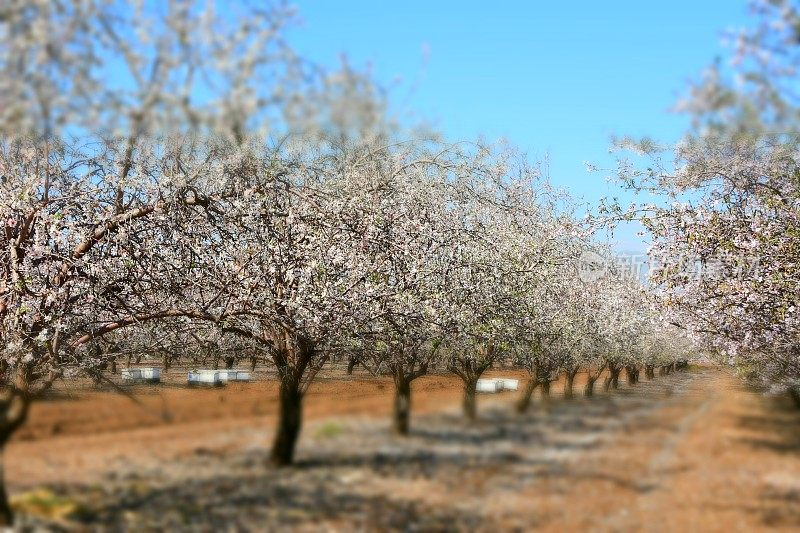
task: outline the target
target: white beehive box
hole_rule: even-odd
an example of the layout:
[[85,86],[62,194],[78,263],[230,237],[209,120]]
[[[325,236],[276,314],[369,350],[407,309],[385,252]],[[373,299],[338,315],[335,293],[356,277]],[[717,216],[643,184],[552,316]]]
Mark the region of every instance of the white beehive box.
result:
[[498,380],[492,379],[480,379],[477,381],[476,390],[477,392],[481,392],[494,393],[502,391],[502,383],[498,382]]
[[157,368],[142,368],[142,377],[145,381],[158,382],[160,381],[161,370]]
[[517,391],[519,388],[519,380],[510,378],[495,378],[495,382],[496,381],[500,383],[500,389],[504,391]]
[[145,382],[156,383],[160,382],[160,369],[156,368],[128,368],[122,369],[121,373],[123,381],[128,382]]
[[121,374],[123,381],[136,381],[141,380],[141,369],[135,368],[126,368],[121,370]]
[[187,380],[189,385],[196,385],[215,386],[223,384],[223,382],[220,377],[220,371],[203,369],[203,370],[192,371],[188,373]]
[[225,369],[227,370],[219,370],[219,377],[222,382],[246,382],[250,380],[250,372],[241,370]]

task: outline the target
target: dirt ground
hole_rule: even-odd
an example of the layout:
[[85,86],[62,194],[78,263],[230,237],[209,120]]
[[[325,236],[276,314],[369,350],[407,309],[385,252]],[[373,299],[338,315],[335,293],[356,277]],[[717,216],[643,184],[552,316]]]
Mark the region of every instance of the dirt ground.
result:
[[743,531],[800,529],[800,413],[783,398],[767,398],[744,387],[735,377],[719,369],[701,367],[586,399],[563,401],[556,386],[549,404],[538,399],[527,415],[513,413],[514,393],[479,396],[480,420],[470,426],[459,417],[460,381],[448,376],[430,376],[415,382],[412,436],[402,439],[389,434],[392,382],[362,374],[354,380],[332,371],[312,387],[306,403],[306,425],[298,450],[298,466],[274,471],[264,464],[275,416],[275,385],[267,380],[209,390],[189,390],[176,382],[128,389],[133,399],[114,392],[62,385],[49,400],[36,405],[26,426],[6,450],[6,477],[25,524],[77,530],[280,530],[323,531],[380,530],[433,531],[465,530],[622,531]]

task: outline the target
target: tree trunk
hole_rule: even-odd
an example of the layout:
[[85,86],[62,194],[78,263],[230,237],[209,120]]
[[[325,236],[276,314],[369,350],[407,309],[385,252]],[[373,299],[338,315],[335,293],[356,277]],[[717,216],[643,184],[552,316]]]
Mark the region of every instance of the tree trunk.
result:
[[131,368],[132,358],[133,357],[130,353],[127,357],[127,363],[126,367],[129,368]]
[[[270,463],[274,466],[287,466],[293,463],[296,444],[302,426],[302,394],[299,381],[292,375],[282,375],[280,380],[279,395],[279,420],[270,456]],[[289,374],[291,370],[285,369],[278,374]]]
[[565,372],[564,398],[569,399],[574,398],[574,381],[578,371],[577,369]]
[[[14,519],[5,485],[4,466],[4,446],[0,446],[0,528],[9,528],[13,525]],[[0,437],[1,440],[4,437]]]
[[[11,505],[8,499],[8,492],[6,492],[5,463],[4,453],[5,449],[5,443],[0,446],[0,527],[4,532],[6,527],[10,528],[14,523],[14,514],[11,510]],[[0,436],[0,441],[5,442],[11,435],[4,436]]]
[[164,354],[163,359],[163,368],[164,372],[168,372],[170,365],[170,359],[168,354]]
[[256,356],[251,356],[250,358],[251,368],[251,372],[255,372],[257,364],[257,360],[258,361]]
[[593,376],[589,375],[587,381],[584,391],[585,397],[590,397],[594,396],[594,387],[597,380],[600,376]]
[[628,384],[632,386],[636,384],[638,380],[637,373],[637,368],[634,366],[627,366],[626,369],[627,380]]
[[530,405],[533,393],[539,384],[535,378],[531,377],[528,381],[524,390],[517,403],[516,408],[517,412],[521,414],[527,412]]
[[465,418],[470,422],[474,422],[477,418],[477,409],[476,396],[477,378],[464,380],[464,388],[463,409]]
[[0,403],[0,435],[0,529],[13,526],[13,516],[6,488],[4,466],[4,453],[5,445],[12,435],[26,420],[30,404],[30,400],[27,396],[0,388],[0,392],[9,392],[9,394],[0,395],[3,399]]
[[235,363],[235,357],[229,357],[225,358],[225,363],[226,369],[233,369],[233,367]]
[[646,379],[651,380],[655,378],[655,374],[654,367],[653,365],[645,365],[645,375]]
[[608,364],[609,373],[604,382],[604,390],[608,391],[613,388],[614,389],[619,389],[619,376],[621,372],[622,368],[610,363]]
[[117,364],[116,357],[114,357],[111,361],[111,373],[113,374],[117,374]]
[[402,373],[399,374],[395,373],[395,392],[393,418],[393,430],[395,434],[405,436],[409,434],[410,422],[411,394],[411,381]]
[[542,396],[543,400],[548,401],[549,401],[550,395],[550,390],[551,382],[548,380],[546,380],[541,383],[541,388]]
[[279,417],[269,461],[274,466],[287,466],[293,464],[296,446],[302,425],[302,403],[305,391],[328,358],[324,357],[311,366],[317,352],[315,345],[307,338],[285,334],[274,351],[273,360],[278,371],[279,383]]
[[347,375],[352,375],[353,372],[355,367],[358,363],[358,359],[354,357],[350,357],[348,362],[347,369]]
[[800,408],[800,388],[796,386],[791,386],[788,390],[790,396],[794,402],[796,407]]
[[476,395],[477,383],[480,378],[483,374],[490,366],[494,349],[493,345],[487,345],[481,349],[485,349],[486,359],[479,361],[475,361],[469,357],[457,358],[450,364],[449,370],[458,376],[463,381],[463,401],[462,406],[465,419],[469,422],[474,422],[477,418],[477,399]]

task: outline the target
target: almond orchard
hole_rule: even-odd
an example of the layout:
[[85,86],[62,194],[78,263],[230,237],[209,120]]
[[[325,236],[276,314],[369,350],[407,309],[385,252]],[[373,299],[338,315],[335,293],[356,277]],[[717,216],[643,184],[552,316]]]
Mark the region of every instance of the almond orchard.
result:
[[[451,373],[461,378],[465,424],[477,420],[477,383],[490,368],[516,368],[527,375],[515,403],[520,413],[530,410],[537,389],[547,399],[552,382],[564,380],[564,396],[591,396],[666,374],[695,360],[729,365],[754,385],[800,397],[799,287],[800,195],[796,104],[787,88],[797,80],[799,12],[780,1],[756,5],[762,24],[739,34],[735,67],[750,80],[743,90],[727,79],[735,74],[711,69],[681,105],[699,124],[676,148],[646,140],[620,140],[620,148],[647,156],[645,167],[621,159],[617,179],[632,190],[654,194],[657,200],[624,208],[610,201],[588,217],[580,203],[551,184],[541,166],[508,143],[450,139],[420,127],[410,130],[391,119],[388,102],[367,74],[346,64],[330,72],[298,56],[286,37],[296,15],[288,6],[238,8],[232,16],[193,2],[168,2],[165,11],[134,3],[95,0],[46,2],[13,1],[0,10],[0,451],[32,414],[31,404],[47,396],[54,385],[89,376],[98,384],[115,380],[117,366],[130,366],[132,358],[157,361],[163,371],[206,364],[271,369],[278,383],[278,415],[266,464],[292,466],[303,421],[304,396],[324,369],[347,362],[394,383],[391,428],[401,437],[411,432],[412,384],[425,375]],[[649,279],[641,279],[602,239],[608,223],[638,219],[652,239]],[[0,484],[0,526],[14,522],[6,490]]]

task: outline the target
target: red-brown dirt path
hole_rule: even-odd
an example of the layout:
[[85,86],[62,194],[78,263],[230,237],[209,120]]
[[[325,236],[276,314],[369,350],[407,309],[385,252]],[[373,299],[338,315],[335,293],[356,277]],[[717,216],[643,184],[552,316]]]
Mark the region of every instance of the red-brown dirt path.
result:
[[[134,465],[149,467],[199,451],[228,452],[267,445],[277,417],[277,382],[263,376],[251,383],[233,383],[221,388],[187,388],[181,380],[184,375],[174,371],[161,385],[140,385],[122,388],[125,394],[111,390],[96,391],[87,383],[59,384],[48,399],[34,404],[27,422],[17,433],[6,449],[6,475],[11,489],[22,489],[48,483],[93,482],[118,467]],[[304,421],[309,422],[336,417],[372,417],[388,419],[392,406],[393,384],[391,378],[358,373],[354,376],[344,376],[335,369],[311,385],[304,401]],[[431,375],[418,378],[412,385],[413,416],[454,407],[461,399],[461,381],[453,375]],[[486,377],[497,375],[525,378],[524,371],[487,372]]]
[[[125,398],[106,393],[80,393],[72,400],[57,399],[39,405],[28,429],[6,451],[7,476],[14,492],[44,484],[68,483],[66,493],[80,499],[90,490],[97,490],[95,519],[105,526],[125,519],[133,529],[192,528],[230,527],[244,529],[285,526],[302,530],[387,530],[410,526],[416,530],[673,531],[800,530],[800,413],[784,398],[769,398],[750,390],[724,370],[704,368],[662,377],[588,400],[559,401],[557,387],[549,408],[538,401],[531,413],[523,417],[511,414],[512,395],[480,396],[481,420],[471,428],[459,420],[460,381],[435,375],[416,382],[414,432],[408,440],[393,439],[387,431],[392,389],[388,380],[363,377],[354,381],[331,375],[316,385],[307,402],[308,425],[300,442],[301,467],[273,474],[261,463],[274,422],[273,385],[264,383],[218,390],[192,391],[163,386],[158,394],[136,394],[147,410]],[[144,477],[114,479],[113,472],[129,472],[132,466],[143,468]],[[115,412],[120,420],[100,423]],[[47,428],[60,423],[57,436]],[[106,415],[93,413],[100,403]]]

